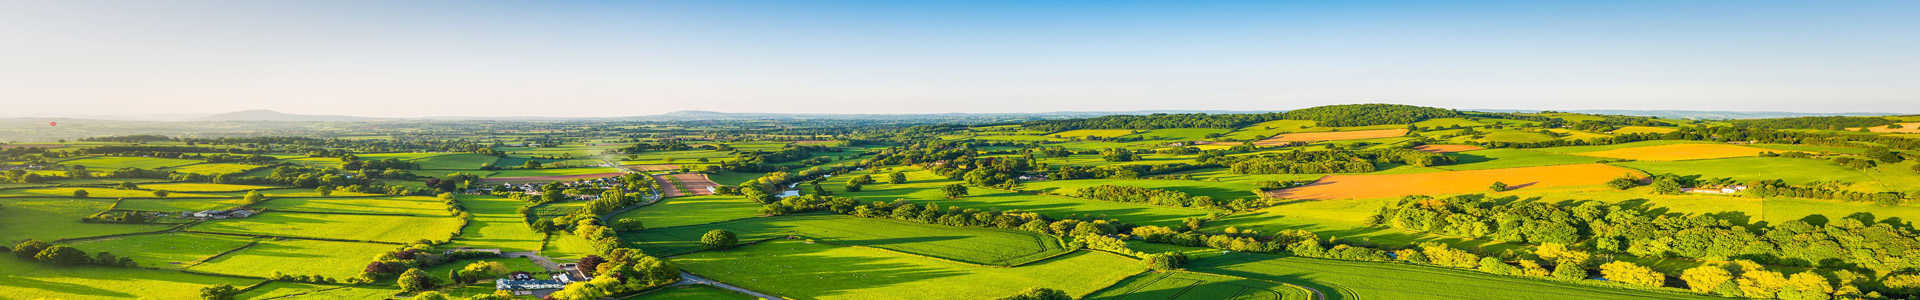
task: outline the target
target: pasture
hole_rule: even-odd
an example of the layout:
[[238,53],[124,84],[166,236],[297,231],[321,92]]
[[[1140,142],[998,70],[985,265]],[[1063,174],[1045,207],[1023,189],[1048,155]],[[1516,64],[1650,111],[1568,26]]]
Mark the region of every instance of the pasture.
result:
[[206,198],[184,199],[156,198],[132,198],[123,200],[113,209],[120,210],[145,211],[172,212],[208,210],[221,210],[234,208],[246,204],[243,198]]
[[1080,180],[1063,180],[1033,181],[1022,184],[1021,190],[1032,190],[1060,194],[1074,194],[1080,189],[1102,185],[1115,185],[1178,191],[1194,196],[1207,196],[1219,200],[1226,200],[1258,197],[1252,190],[1259,188],[1255,185],[1231,182],[1215,182],[1207,181],[1140,179],[1133,180],[1117,179],[1084,179]]
[[1432,166],[1435,168],[1449,170],[1474,170],[1572,164],[1595,163],[1605,159],[1585,156],[1546,153],[1522,149],[1491,149],[1449,153],[1445,154],[1456,159],[1456,164]]
[[401,292],[398,288],[372,285],[342,286],[296,283],[275,281],[267,283],[259,287],[245,292],[239,295],[238,299],[248,300],[261,299],[295,300],[316,299],[386,299],[392,297]]
[[1676,131],[1677,129],[1673,128],[1661,127],[1637,126],[1624,126],[1609,132],[1615,134],[1628,134],[1653,133],[1664,134],[1664,133]]
[[129,224],[83,223],[79,219],[106,210],[115,202],[111,199],[75,198],[38,198],[12,199],[0,198],[0,230],[0,241],[12,242],[30,238],[45,241],[51,241],[56,239],[100,236],[118,234],[166,230],[170,226],[163,224]]
[[629,300],[758,300],[759,298],[737,293],[727,290],[705,285],[684,285],[664,288],[624,299]]
[[319,275],[341,279],[349,278],[358,275],[372,258],[400,247],[396,245],[308,240],[279,240],[275,241],[262,241],[246,248],[205,261],[187,269],[204,272],[250,276],[267,276],[276,271],[291,275]]
[[1729,178],[1742,182],[1777,179],[1796,184],[1802,184],[1826,181],[1861,182],[1874,180],[1858,170],[1838,165],[1826,160],[1818,159],[1774,157],[1741,157],[1722,159],[1682,161],[1644,161],[1615,163],[1614,165],[1641,170],[1653,174],[1700,175],[1705,178]]
[[532,169],[521,169],[499,170],[489,178],[520,177],[559,176],[586,175],[601,175],[612,174],[607,177],[621,175],[618,169],[607,167],[579,167],[575,168],[554,168]]
[[1494,182],[1505,182],[1513,189],[1541,187],[1584,185],[1598,185],[1615,178],[1630,174],[1638,176],[1636,171],[1603,164],[1574,164],[1567,165],[1412,174],[1377,175],[1335,175],[1324,177],[1313,184],[1268,192],[1274,197],[1289,199],[1312,199],[1316,200],[1377,198],[1396,197],[1410,195],[1435,195],[1483,192]]
[[622,234],[623,239],[636,244],[640,250],[658,255],[672,255],[703,250],[700,237],[710,230],[723,229],[735,232],[742,242],[747,242],[789,236],[798,236],[834,243],[878,248],[977,264],[1004,265],[1026,262],[1067,251],[1058,238],[1048,235],[1022,231],[990,228],[955,227],[907,221],[822,214],[805,214],[787,216],[746,219],[712,224],[652,229]]
[[203,163],[174,167],[171,170],[184,173],[203,174],[209,175],[243,173],[252,170],[267,167],[263,165],[255,165],[231,163]]
[[208,286],[222,284],[244,286],[260,282],[259,279],[234,278],[191,274],[171,271],[131,268],[88,266],[64,267],[53,267],[11,257],[0,258],[0,270],[5,274],[0,274],[0,298],[17,299],[62,299],[79,300],[102,299],[199,299],[199,289]]
[[172,192],[232,192],[254,190],[271,189],[276,187],[270,186],[254,185],[232,184],[194,183],[180,182],[182,183],[169,183],[141,184],[137,187],[150,190],[162,190]]
[[[74,197],[75,191],[84,190],[88,192],[88,198],[157,198],[152,191],[142,190],[122,190],[104,187],[45,187],[41,188],[24,188],[0,190],[0,197]],[[189,193],[170,193],[167,197],[173,198],[194,197],[220,197],[216,195]]]
[[463,228],[459,237],[452,240],[448,247],[497,248],[506,251],[537,251],[544,235],[533,231],[526,226],[522,215],[517,213],[517,209],[523,202],[500,197],[477,195],[461,195],[456,198],[472,217],[467,226]]
[[659,228],[710,223],[761,216],[760,210],[762,204],[737,196],[708,195],[670,198],[663,199],[656,203],[615,215],[612,219],[637,219],[648,228]]
[[1130,137],[1139,137],[1146,140],[1200,140],[1207,139],[1209,135],[1223,135],[1231,131],[1227,129],[1199,128],[1172,128],[1168,129],[1156,129],[1134,134],[1126,135]]
[[459,153],[434,156],[416,160],[414,162],[420,165],[420,169],[431,170],[465,170],[480,169],[483,165],[495,163],[500,158],[495,156],[472,153]]
[[1368,139],[1395,137],[1405,136],[1409,130],[1404,129],[1392,129],[1345,131],[1288,133],[1275,136],[1256,142],[1257,145],[1277,145],[1292,142],[1311,142]]
[[439,198],[420,196],[389,196],[376,198],[370,197],[295,198],[274,198],[257,206],[275,211],[327,212],[377,214],[402,214],[420,216],[445,216],[450,214],[447,207]]
[[1770,150],[1751,147],[1723,144],[1673,144],[1653,146],[1617,149],[1591,152],[1572,153],[1578,155],[1612,158],[1651,161],[1668,161],[1709,159],[1743,157],[1751,157]]
[[1085,130],[1074,130],[1048,134],[1050,136],[1073,138],[1077,137],[1081,138],[1088,137],[1118,137],[1133,134],[1137,131],[1133,130],[1117,129],[1087,129]]
[[95,156],[86,157],[62,161],[58,163],[65,165],[76,165],[83,166],[90,170],[102,171],[129,168],[153,169],[188,165],[202,162],[197,160],[165,158],[141,157]]
[[[900,184],[866,184],[861,192],[838,192],[836,196],[856,198],[864,201],[892,201],[896,199],[905,199],[918,203],[933,203],[938,205],[980,209],[1020,210],[1054,216],[1081,215],[1103,215],[1133,224],[1144,225],[1177,226],[1182,218],[1202,216],[1218,212],[1211,210],[1160,206],[1147,204],[1126,203],[1043,195],[1031,195],[980,187],[970,187],[970,196],[948,199],[940,189],[945,185],[960,182],[945,179],[926,171],[914,170],[906,173],[911,181]],[[845,180],[828,180],[822,187],[835,191],[842,191]]]
[[1310,291],[1297,287],[1270,282],[1230,276],[1200,273],[1175,271],[1173,272],[1149,272],[1130,277],[1116,284],[1086,296],[1084,300],[1290,300],[1314,300]]
[[214,220],[191,226],[186,230],[225,233],[276,236],[404,243],[422,239],[445,240],[460,227],[457,219],[446,217],[373,216],[365,215],[296,213],[267,211],[249,218]]
[[1194,271],[1294,283],[1322,291],[1334,299],[1480,299],[1494,300],[1555,299],[1719,299],[1715,297],[1674,292],[1641,291],[1603,286],[1603,282],[1594,282],[1590,285],[1547,280],[1495,275],[1473,271],[1391,263],[1346,261],[1292,257],[1262,254],[1235,253],[1190,262],[1187,267]]
[[1466,145],[1423,145],[1415,147],[1414,149],[1428,152],[1439,153],[1448,153],[1468,151],[1479,150],[1483,150],[1484,148],[1478,146]]
[[1137,261],[1109,253],[1081,251],[1018,267],[1008,268],[980,267],[895,253],[882,250],[804,243],[796,241],[775,241],[724,251],[710,251],[674,257],[675,264],[692,273],[754,290],[796,299],[979,299],[1007,296],[1031,287],[1051,287],[1075,296],[1089,293],[1143,270]]
[[71,242],[64,244],[91,252],[108,251],[122,257],[129,257],[142,266],[169,269],[183,268],[218,254],[245,246],[253,241],[253,238],[228,236],[184,233],[167,233],[163,234],[136,235]]

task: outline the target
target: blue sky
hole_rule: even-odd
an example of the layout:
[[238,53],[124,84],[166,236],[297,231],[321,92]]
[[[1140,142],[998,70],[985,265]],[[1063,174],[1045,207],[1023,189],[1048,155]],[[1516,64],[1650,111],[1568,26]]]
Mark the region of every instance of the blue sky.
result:
[[399,116],[474,115],[619,116],[676,111],[906,113],[1196,109],[1215,110],[1280,110],[1328,104],[1384,102],[1460,108],[1561,109],[1648,109],[1920,112],[1920,30],[1920,2],[1872,1],[1316,1],[1160,2],[1126,1],[677,1],[673,2],[557,1],[35,1],[0,5],[0,116],[177,113],[270,109],[299,113]]

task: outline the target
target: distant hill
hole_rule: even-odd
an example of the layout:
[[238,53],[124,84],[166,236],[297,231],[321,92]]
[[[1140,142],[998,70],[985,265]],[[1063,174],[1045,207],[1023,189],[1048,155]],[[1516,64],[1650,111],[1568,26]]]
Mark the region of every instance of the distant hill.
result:
[[[1907,115],[1903,113],[1869,112],[1823,113],[1760,111],[1702,111],[1680,110],[1555,110],[1555,111],[1576,113],[1654,117],[1674,119],[1753,119],[1786,118],[1817,116],[1886,116]],[[1540,110],[1484,109],[1463,109],[1463,111],[1532,113],[1541,112]]]
[[334,115],[312,115],[290,114],[269,110],[247,110],[235,112],[224,113],[190,119],[186,121],[332,121],[336,122],[343,121],[363,121],[382,120],[377,118]]

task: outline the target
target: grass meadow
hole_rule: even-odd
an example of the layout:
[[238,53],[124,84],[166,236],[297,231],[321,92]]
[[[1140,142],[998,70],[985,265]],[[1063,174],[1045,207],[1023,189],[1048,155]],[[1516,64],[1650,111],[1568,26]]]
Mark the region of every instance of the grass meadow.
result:
[[142,266],[171,269],[179,269],[221,253],[242,247],[252,242],[253,238],[215,235],[182,233],[167,233],[163,234],[139,235],[73,242],[64,244],[89,252],[108,251],[122,257],[129,257]]
[[1350,300],[1359,299],[1485,299],[1489,300],[1560,299],[1719,299],[1707,296],[1678,293],[1643,291],[1603,286],[1597,281],[1593,285],[1488,274],[1473,271],[1390,263],[1345,261],[1258,254],[1234,253],[1190,262],[1187,269],[1202,272],[1294,283],[1325,292],[1330,299]]
[[1175,272],[1149,272],[1130,277],[1114,285],[1084,297],[1085,300],[1215,300],[1219,299],[1246,300],[1314,300],[1310,291],[1297,287],[1265,281],[1222,275],[1177,271]]
[[1722,144],[1672,144],[1654,146],[1616,149],[1589,152],[1573,153],[1588,156],[1649,161],[1669,161],[1711,159],[1745,157],[1752,157],[1770,150],[1745,146]]
[[487,248],[496,248],[505,251],[539,251],[541,241],[545,236],[530,229],[525,225],[524,217],[516,211],[522,202],[506,198],[475,195],[460,195],[457,199],[472,217],[467,226],[463,228],[460,237],[456,238],[447,246],[452,247]]
[[480,169],[482,165],[495,163],[500,158],[495,156],[471,153],[460,153],[435,156],[413,161],[420,165],[420,169],[431,170],[469,170]]
[[450,214],[447,205],[437,198],[421,196],[389,196],[376,198],[370,197],[284,198],[275,198],[256,206],[272,210],[291,211],[357,213],[388,214],[405,214],[419,216],[445,216]]
[[88,266],[65,267],[53,267],[10,257],[0,259],[0,290],[0,298],[17,299],[61,299],[78,300],[101,299],[199,299],[199,290],[204,287],[221,284],[244,286],[260,282],[259,279],[234,278],[192,274],[170,271],[134,268]]
[[171,168],[172,170],[183,173],[206,174],[210,175],[217,174],[241,173],[252,170],[267,167],[263,165],[255,165],[231,163],[203,163],[199,164],[180,166]]
[[188,165],[202,162],[198,160],[165,158],[137,157],[95,156],[73,159],[58,162],[64,165],[77,165],[84,166],[88,169],[100,171],[130,168],[152,169]]
[[1051,236],[1023,231],[985,228],[964,228],[888,219],[863,218],[839,215],[805,214],[786,216],[748,219],[704,225],[651,229],[623,234],[623,238],[647,253],[666,256],[703,250],[700,239],[703,234],[713,229],[723,229],[735,232],[743,242],[790,236],[797,236],[835,243],[879,248],[978,264],[1005,265],[1029,261],[1066,251],[1059,239]]
[[683,285],[670,287],[627,298],[624,300],[759,300],[760,298],[746,295],[706,285]]
[[244,300],[263,299],[294,300],[321,299],[389,299],[402,291],[394,287],[365,285],[351,286],[319,285],[302,283],[280,282],[276,281],[267,283],[259,287],[245,292],[239,295],[238,299]]
[[170,225],[160,224],[129,224],[83,223],[79,219],[105,210],[113,204],[113,199],[78,198],[31,198],[9,199],[0,198],[0,230],[0,241],[17,241],[30,238],[45,241],[66,238],[88,237],[129,233],[158,231],[167,229]]
[[1723,159],[1680,161],[1643,161],[1616,163],[1614,165],[1640,170],[1653,174],[1699,175],[1706,178],[1730,178],[1741,182],[1778,179],[1795,184],[1802,184],[1825,181],[1860,182],[1873,180],[1873,178],[1857,170],[1820,159],[1772,157],[1739,157]]
[[[934,203],[939,205],[981,209],[1021,210],[1054,216],[1081,215],[1105,216],[1133,224],[1171,226],[1179,224],[1182,218],[1208,215],[1217,212],[1209,210],[1093,200],[1057,196],[1031,195],[979,187],[970,187],[970,196],[954,199],[946,198],[940,187],[960,182],[945,179],[925,171],[915,169],[907,172],[910,182],[899,184],[882,183],[865,185],[861,192],[836,192],[836,196],[857,198],[863,201],[891,201],[897,199],[905,199],[920,203]],[[822,187],[835,191],[842,191],[845,180],[828,180]]]
[[1075,295],[1090,293],[1141,271],[1143,267],[1137,261],[1110,253],[1081,251],[1018,267],[1009,268],[981,267],[913,256],[873,249],[804,243],[796,241],[775,241],[723,251],[702,252],[673,258],[674,264],[692,273],[758,291],[799,299],[979,299],[1007,296],[1031,287],[1050,287]]
[[638,219],[648,228],[660,228],[720,222],[761,216],[760,210],[762,204],[737,196],[707,195],[669,198],[647,206],[635,209],[616,215],[612,219]]
[[276,271],[291,275],[319,275],[341,279],[359,275],[369,261],[380,254],[400,247],[396,245],[367,243],[306,240],[280,240],[261,242],[241,250],[215,258],[188,269],[214,273],[265,277]]
[[[121,190],[104,187],[46,187],[42,188],[25,188],[0,190],[0,197],[72,197],[78,189],[88,191],[88,198],[157,198],[152,191],[142,190]],[[167,197],[175,198],[194,197],[221,197],[217,195],[194,193],[170,193]]]
[[445,240],[460,227],[458,220],[450,217],[373,216],[365,215],[297,213],[277,212],[269,211],[248,218],[217,220],[200,223],[186,229],[194,231],[276,236],[391,242],[412,242],[420,239]]
[[137,186],[140,188],[154,190],[162,190],[172,192],[230,192],[269,189],[275,188],[272,186],[254,185],[232,184],[194,183],[180,182],[182,183],[171,183],[141,184]]
[[1207,196],[1219,200],[1225,200],[1258,197],[1252,191],[1259,186],[1243,183],[1181,180],[1165,180],[1143,179],[1136,180],[1114,179],[1086,179],[1082,180],[1059,180],[1026,182],[1020,188],[1024,190],[1033,190],[1063,194],[1073,194],[1075,190],[1102,185],[1115,185],[1167,190],[1183,192],[1195,196]]
[[231,209],[246,204],[244,200],[239,198],[205,198],[183,199],[157,198],[136,198],[122,200],[114,209],[119,210],[152,211],[170,212]]
[[1457,164],[1433,166],[1433,168],[1449,170],[1468,170],[1491,169],[1573,164],[1592,163],[1604,160],[1600,158],[1572,155],[1546,153],[1522,149],[1488,149],[1448,153],[1446,155],[1457,159]]

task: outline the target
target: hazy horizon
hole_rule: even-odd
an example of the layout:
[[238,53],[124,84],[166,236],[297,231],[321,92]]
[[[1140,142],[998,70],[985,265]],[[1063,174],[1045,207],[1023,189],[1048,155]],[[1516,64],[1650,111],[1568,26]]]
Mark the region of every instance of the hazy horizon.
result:
[[199,114],[265,109],[287,113],[379,117],[480,116],[621,117],[689,110],[734,112],[884,114],[1179,110],[1282,111],[1327,104],[1392,103],[1465,109],[1774,111],[1919,113],[1920,41],[1900,38],[1920,28],[1920,3],[1888,1],[1821,3],[1774,1],[1627,1],[1596,3],[1470,2],[1281,3],[1269,1],[1190,3],[1005,1],[952,3],[739,1],[656,3],[570,2],[444,2],[51,1],[0,3],[0,117]]

